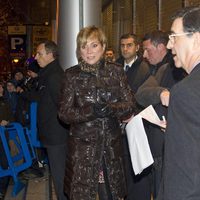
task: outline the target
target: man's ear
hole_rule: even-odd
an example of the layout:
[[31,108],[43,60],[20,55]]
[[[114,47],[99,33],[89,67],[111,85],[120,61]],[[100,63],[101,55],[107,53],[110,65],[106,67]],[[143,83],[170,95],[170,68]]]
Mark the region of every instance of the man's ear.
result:
[[105,52],[106,46],[106,44],[103,44],[103,49]]
[[140,47],[138,43],[136,46],[136,52],[138,52]]
[[53,53],[52,52],[48,52],[48,54],[46,51],[46,55],[53,56]]
[[199,48],[197,49],[199,49],[200,45],[200,33],[198,32],[196,32],[194,33],[193,34],[194,39],[193,44],[195,49]]
[[166,49],[166,47],[163,43],[159,43],[157,46],[157,47],[159,50]]

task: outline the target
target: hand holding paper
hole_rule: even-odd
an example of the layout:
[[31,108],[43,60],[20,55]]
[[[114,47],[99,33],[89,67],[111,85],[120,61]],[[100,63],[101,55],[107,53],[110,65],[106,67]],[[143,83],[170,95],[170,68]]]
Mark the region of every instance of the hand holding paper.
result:
[[152,105],[151,105],[145,109],[137,115],[130,119],[130,120],[126,126],[126,132],[128,141],[132,164],[135,175],[140,174],[143,170],[149,166],[154,162],[153,159],[146,134],[142,120],[142,118],[143,118],[148,121],[161,127],[163,128],[167,127],[165,122],[160,120]]
[[166,128],[166,122],[160,120],[152,105],[149,106],[138,114],[141,115],[143,119],[144,119],[163,128]]

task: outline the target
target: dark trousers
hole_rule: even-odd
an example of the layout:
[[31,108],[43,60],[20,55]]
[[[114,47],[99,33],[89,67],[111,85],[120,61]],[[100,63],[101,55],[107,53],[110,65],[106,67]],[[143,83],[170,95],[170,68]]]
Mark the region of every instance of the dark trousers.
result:
[[98,187],[98,190],[99,200],[112,200],[113,199],[109,189],[108,187],[109,186],[104,183],[100,183]]
[[[8,168],[8,164],[7,159],[3,146],[1,139],[0,140],[0,165],[2,169],[6,169]],[[7,176],[5,177],[1,177],[0,180],[0,193],[4,193],[6,190],[8,185],[9,179],[9,177]]]
[[152,169],[152,179],[153,185],[152,183],[153,187],[153,195],[154,199],[156,199],[160,188],[161,183],[162,173],[163,166],[162,157],[158,157],[154,158],[154,163]]
[[123,159],[125,159],[125,169],[127,184],[127,197],[124,199],[129,200],[150,200],[151,198],[151,167],[146,169],[140,174],[135,176],[129,156],[127,156]]
[[125,169],[125,173],[127,184],[127,198],[126,196],[125,200],[150,200],[151,198],[151,167],[150,167],[146,169],[140,174],[135,176],[132,166],[130,155],[128,147],[128,144],[126,136],[124,135],[123,139],[124,151],[124,159]]
[[55,189],[55,190],[58,200],[67,200],[67,198],[64,194],[64,184],[65,168],[66,162],[67,148],[67,144],[61,145],[50,145],[46,147],[47,151],[48,158],[49,160],[50,170],[52,177]]

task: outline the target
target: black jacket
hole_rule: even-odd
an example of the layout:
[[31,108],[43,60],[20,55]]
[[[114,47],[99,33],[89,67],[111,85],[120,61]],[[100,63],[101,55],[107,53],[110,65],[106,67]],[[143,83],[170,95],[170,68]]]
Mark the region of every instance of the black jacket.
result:
[[13,112],[12,114],[11,108],[9,104],[5,98],[1,96],[0,99],[0,121],[4,120],[9,121],[9,122],[14,121]]
[[188,76],[174,86],[171,90],[171,94],[169,106],[168,111],[168,123],[165,135],[165,144],[164,165],[162,186],[160,190],[159,200],[196,200],[200,199],[200,191],[199,187],[200,183],[200,136],[199,132],[200,128],[200,92],[199,88],[200,84],[200,64],[198,64],[191,72]]
[[39,97],[38,104],[38,125],[39,137],[44,145],[55,145],[62,144],[66,143],[67,135],[67,131],[63,125],[62,125],[57,116],[60,92],[61,85],[61,81],[64,74],[64,72],[60,66],[58,62],[58,60],[55,60],[49,64],[44,68],[40,71],[39,75],[38,90]]
[[[150,69],[148,63],[145,62],[142,57],[138,57],[137,59],[128,70],[126,73],[128,81],[128,83],[130,86],[133,92],[136,93],[138,88],[139,88],[148,77],[150,74]],[[122,58],[115,61],[122,65],[122,68],[124,65],[124,59]]]

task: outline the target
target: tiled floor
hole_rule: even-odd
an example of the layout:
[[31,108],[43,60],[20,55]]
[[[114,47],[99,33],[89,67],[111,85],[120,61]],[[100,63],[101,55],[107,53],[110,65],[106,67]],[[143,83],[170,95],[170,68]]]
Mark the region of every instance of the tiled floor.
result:
[[[5,200],[57,200],[56,195],[55,197],[55,192],[52,185],[52,181],[51,180],[49,185],[49,179],[50,179],[49,175],[49,171],[48,168],[46,168],[44,177],[40,178],[36,178],[30,179],[26,182],[25,180],[26,185],[16,197],[12,197],[11,195],[13,187],[13,184],[11,183],[8,188],[6,195]],[[52,187],[52,190],[50,188],[50,183]],[[50,193],[51,190],[52,192]]]
[[49,189],[48,191],[49,184],[48,179],[44,178],[39,178],[41,179],[37,179],[33,180],[35,179],[29,181],[28,184],[26,196],[26,200],[42,200],[49,199]]
[[[49,175],[49,171],[47,166],[46,168],[44,177],[40,178],[35,178],[25,181],[26,185],[24,189],[15,197],[12,197],[11,195],[13,187],[13,184],[11,183],[8,188],[5,199],[3,200],[57,200],[54,189],[52,181]],[[98,200],[98,198],[96,199]],[[151,199],[153,200],[153,198]]]

